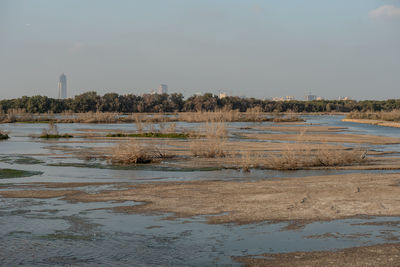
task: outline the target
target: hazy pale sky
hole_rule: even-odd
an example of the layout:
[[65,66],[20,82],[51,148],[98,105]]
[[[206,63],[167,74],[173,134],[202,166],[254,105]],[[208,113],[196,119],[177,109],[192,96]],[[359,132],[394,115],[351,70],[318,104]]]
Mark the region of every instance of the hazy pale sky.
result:
[[59,75],[64,72],[67,76],[69,97],[92,89],[101,94],[108,92],[141,94],[163,83],[168,84],[170,92],[180,92],[188,96],[198,92],[212,92],[225,91],[231,95],[243,95],[263,98],[291,95],[301,98],[306,91],[328,98],[347,96],[357,99],[377,99],[400,98],[400,0],[240,0],[34,0],[0,0],[0,99],[39,94],[57,98],[57,84]]

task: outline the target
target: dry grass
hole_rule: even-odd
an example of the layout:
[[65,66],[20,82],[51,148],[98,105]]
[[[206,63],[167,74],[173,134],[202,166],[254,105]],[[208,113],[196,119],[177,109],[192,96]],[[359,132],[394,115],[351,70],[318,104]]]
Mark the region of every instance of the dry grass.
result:
[[43,129],[42,132],[42,136],[51,135],[59,135],[59,133],[57,125],[53,122],[49,122],[48,127],[47,129]]
[[236,110],[229,110],[231,111],[224,110],[220,110],[215,112],[209,111],[187,112],[183,113],[179,113],[178,117],[177,118],[178,121],[191,122],[218,122],[222,121],[227,122],[238,121],[240,118],[240,112]]
[[320,148],[312,150],[306,143],[305,145],[295,150],[288,146],[285,150],[274,153],[254,152],[245,151],[241,152],[236,155],[237,160],[236,165],[246,171],[248,171],[252,168],[272,169],[279,170],[295,170],[314,167],[325,167],[346,166],[355,164],[359,164],[365,161],[367,152],[365,149],[332,149]]
[[295,170],[313,167],[327,167],[344,166],[356,164],[359,164],[366,160],[367,150],[359,148],[360,149],[328,148],[323,145],[319,145],[315,148],[312,149],[309,143],[307,143],[307,137],[306,130],[302,130],[297,136],[296,142],[297,146],[295,150],[288,143],[285,149],[275,153],[255,152],[243,151],[236,154],[237,162],[237,166],[241,167],[244,171],[248,171],[252,168],[257,168],[283,170]]
[[147,123],[151,124],[158,123],[175,122],[179,121],[188,122],[257,122],[268,121],[283,122],[302,121],[297,117],[283,117],[279,114],[276,114],[271,117],[266,113],[265,114],[260,107],[250,108],[245,112],[239,112],[239,110],[233,110],[226,108],[214,111],[185,112],[173,114],[156,113],[134,113],[124,116],[120,116],[123,114],[112,112],[100,112],[74,113],[71,111],[66,111],[56,117],[51,113],[40,114],[26,113],[24,109],[10,109],[7,114],[3,113],[0,113],[0,122],[6,123],[21,122],[43,122],[54,121],[58,123],[130,123],[143,124]]
[[75,119],[74,118],[75,122],[84,123],[115,123],[119,121],[119,115],[118,113],[104,112],[88,112],[86,113],[79,113]]
[[352,112],[347,115],[346,118],[351,119],[363,119],[376,120],[391,121],[400,122],[400,110],[392,110],[394,111],[386,112],[383,111],[379,112]]
[[112,149],[111,154],[109,158],[109,162],[113,164],[131,165],[138,164],[144,164],[158,162],[168,157],[167,154],[157,147],[153,145],[149,144],[142,144],[138,142],[132,141],[131,141],[118,145]]
[[25,109],[9,109],[7,113],[8,114],[3,114],[2,117],[3,118],[2,122],[7,123],[13,123],[19,121],[32,121],[34,116],[33,114],[27,113],[26,113]]
[[197,157],[214,158],[219,157],[223,157],[226,155],[224,145],[225,147],[225,141],[227,137],[228,133],[224,122],[209,122],[204,125],[204,130],[205,130],[204,134],[198,134],[198,137],[190,141],[190,150],[193,156]]

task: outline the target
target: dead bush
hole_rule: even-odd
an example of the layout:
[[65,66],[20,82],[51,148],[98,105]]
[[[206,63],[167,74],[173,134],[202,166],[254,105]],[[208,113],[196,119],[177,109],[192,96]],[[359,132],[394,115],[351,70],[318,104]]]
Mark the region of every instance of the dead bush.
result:
[[168,157],[165,152],[153,145],[149,144],[143,144],[133,141],[128,142],[124,143],[118,145],[112,149],[110,159],[109,157],[109,162],[113,164],[131,165],[132,164],[144,164],[158,162]]
[[219,157],[223,157],[226,155],[225,150],[225,143],[227,136],[227,131],[226,126],[224,122],[211,122],[204,125],[204,132],[199,133],[197,137],[191,141],[190,146],[190,150],[193,156],[198,157],[214,158]]

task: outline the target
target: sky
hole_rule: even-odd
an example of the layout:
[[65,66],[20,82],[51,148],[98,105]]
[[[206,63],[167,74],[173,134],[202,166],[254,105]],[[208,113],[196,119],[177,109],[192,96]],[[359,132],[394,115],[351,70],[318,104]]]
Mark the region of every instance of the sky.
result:
[[109,92],[142,94],[162,84],[168,84],[170,93],[175,92],[189,96],[195,93],[217,93],[221,91],[233,95],[263,98],[269,98],[290,95],[300,99],[306,94],[310,93],[329,99],[335,99],[340,96],[348,96],[354,99],[381,99],[400,98],[400,0],[193,0],[0,0],[0,99],[36,95],[45,95],[56,98],[58,94],[57,84],[60,73],[66,73],[69,97],[92,90],[102,94]]

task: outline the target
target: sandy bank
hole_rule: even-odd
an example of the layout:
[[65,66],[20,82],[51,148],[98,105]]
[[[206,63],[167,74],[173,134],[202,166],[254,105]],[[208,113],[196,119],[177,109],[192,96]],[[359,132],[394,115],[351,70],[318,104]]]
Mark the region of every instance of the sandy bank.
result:
[[201,181],[197,182],[175,182],[132,185],[120,185],[120,190],[109,190],[89,194],[85,192],[72,190],[13,190],[0,192],[1,197],[18,198],[31,198],[62,197],[66,200],[77,202],[130,201],[144,202],[144,205],[128,206],[116,208],[117,212],[138,213],[172,213],[179,217],[189,217],[199,215],[214,215],[207,217],[209,223],[235,223],[242,224],[266,221],[304,221],[327,220],[355,217],[360,215],[383,216],[400,216],[400,207],[398,203],[400,199],[400,174],[348,174],[344,175],[321,176],[250,182]]
[[400,244],[382,244],[384,245],[379,245],[363,247],[358,247],[343,249],[336,251],[306,252],[283,253],[275,254],[268,253],[257,257],[239,257],[233,258],[237,261],[245,264],[245,266],[400,266]]
[[369,135],[355,134],[342,134],[328,133],[322,134],[310,133],[306,133],[301,135],[297,134],[243,134],[242,136],[252,139],[265,140],[293,141],[310,142],[320,142],[324,143],[326,142],[343,143],[366,144],[373,144],[377,145],[398,144],[400,143],[400,138],[389,137]]
[[359,123],[366,124],[378,125],[380,126],[391,127],[400,128],[400,123],[398,122],[387,121],[379,120],[358,119],[342,119],[342,121],[347,122]]
[[257,126],[253,129],[268,131],[287,132],[299,132],[297,133],[306,132],[319,132],[317,133],[324,132],[342,132],[348,129],[349,128],[342,127],[338,127],[318,126],[287,126],[283,127],[279,126]]

